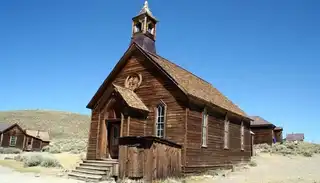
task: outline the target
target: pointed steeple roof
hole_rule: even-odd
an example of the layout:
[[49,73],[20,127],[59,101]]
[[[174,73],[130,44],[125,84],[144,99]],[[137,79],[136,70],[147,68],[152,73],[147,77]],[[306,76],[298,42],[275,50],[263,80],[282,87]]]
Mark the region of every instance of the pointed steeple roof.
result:
[[153,15],[149,7],[149,4],[147,0],[146,0],[143,7],[140,11],[138,15],[139,16],[145,14],[146,14],[152,18],[156,21],[158,20],[153,16]]

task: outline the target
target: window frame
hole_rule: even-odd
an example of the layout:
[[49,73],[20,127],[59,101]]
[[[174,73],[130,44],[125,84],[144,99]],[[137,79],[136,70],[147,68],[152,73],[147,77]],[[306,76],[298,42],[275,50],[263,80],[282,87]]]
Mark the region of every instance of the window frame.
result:
[[[209,116],[206,108],[203,109],[205,110],[203,110],[201,118],[202,118],[201,133],[201,147],[208,147],[208,118]],[[205,132],[205,137],[204,134],[204,130]]]
[[229,122],[228,118],[227,114],[226,114],[224,122],[224,140],[223,144],[225,150],[226,148],[226,150],[229,149],[230,145],[230,135],[229,131],[230,133],[229,127],[230,129],[230,120]]
[[[159,138],[166,138],[166,121],[167,109],[167,105],[161,100],[157,106],[155,108],[155,136]],[[161,137],[161,132],[160,133],[159,135],[158,133],[159,131],[158,127],[159,121],[157,120],[162,117],[163,117],[163,121],[162,124],[163,122],[162,129],[163,127],[162,131],[163,133]],[[159,110],[158,110],[160,106],[163,107],[162,113],[163,111],[163,115],[164,116],[159,116]],[[161,129],[159,130],[161,131]]]
[[[12,147],[16,147],[17,137],[18,136],[12,135],[11,134],[9,141],[9,146]],[[12,139],[14,136],[14,144],[12,144]]]
[[240,139],[241,147],[241,151],[244,151],[244,126],[243,121],[241,121],[240,134],[241,138],[240,136],[241,141]]

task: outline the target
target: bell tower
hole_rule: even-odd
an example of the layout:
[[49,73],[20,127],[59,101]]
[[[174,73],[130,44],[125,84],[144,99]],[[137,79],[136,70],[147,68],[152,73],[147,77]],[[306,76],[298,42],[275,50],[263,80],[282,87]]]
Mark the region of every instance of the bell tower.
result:
[[138,15],[131,19],[133,20],[132,27],[132,37],[131,42],[135,42],[136,43],[144,49],[152,53],[156,53],[155,41],[156,39],[156,25],[158,21],[157,20],[152,14],[152,13],[149,8],[148,1],[145,1],[143,8],[141,10]]

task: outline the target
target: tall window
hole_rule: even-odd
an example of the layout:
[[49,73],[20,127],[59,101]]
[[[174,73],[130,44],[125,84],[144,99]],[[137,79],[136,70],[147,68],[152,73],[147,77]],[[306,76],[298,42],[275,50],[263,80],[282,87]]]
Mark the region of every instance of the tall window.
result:
[[203,147],[207,147],[207,140],[208,134],[207,136],[208,130],[208,115],[206,110],[205,108],[202,114],[202,145]]
[[17,137],[15,136],[10,136],[10,140],[9,145],[12,146],[16,146]]
[[157,137],[164,138],[165,133],[164,128],[165,130],[165,115],[166,109],[165,105],[161,103],[157,106],[156,117],[156,135]]
[[243,120],[241,123],[241,150],[244,150],[244,129]]
[[227,116],[226,114],[224,125],[224,148],[227,149],[229,148],[229,121],[227,117]]

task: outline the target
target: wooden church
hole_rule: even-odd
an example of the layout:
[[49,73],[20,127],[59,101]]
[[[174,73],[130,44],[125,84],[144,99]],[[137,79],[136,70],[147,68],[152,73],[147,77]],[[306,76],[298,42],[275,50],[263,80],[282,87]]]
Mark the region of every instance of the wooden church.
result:
[[149,180],[188,173],[200,172],[205,170],[229,166],[233,164],[250,160],[252,147],[250,128],[251,119],[246,113],[209,83],[158,54],[156,48],[157,20],[151,12],[148,6],[148,2],[146,2],[138,15],[133,18],[131,44],[102,84],[87,106],[92,112],[87,154],[87,161],[106,161],[119,162],[115,175],[122,177],[142,178]]

